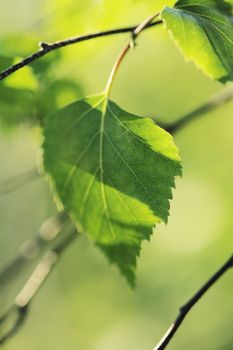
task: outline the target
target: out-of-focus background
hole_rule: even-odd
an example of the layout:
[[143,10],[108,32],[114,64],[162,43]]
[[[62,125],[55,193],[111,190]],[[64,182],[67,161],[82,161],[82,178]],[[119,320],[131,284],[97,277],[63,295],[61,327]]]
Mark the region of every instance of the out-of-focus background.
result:
[[[136,290],[131,290],[115,268],[110,266],[104,256],[84,237],[76,240],[64,255],[55,270],[32,303],[28,319],[21,331],[2,348],[6,350],[39,350],[43,349],[70,350],[148,350],[153,348],[175,316],[180,305],[187,300],[232,252],[233,240],[233,136],[233,102],[192,123],[174,136],[183,160],[183,178],[178,180],[172,203],[169,224],[157,226],[150,242],[144,243],[138,266]],[[51,54],[0,83],[0,181],[34,168],[40,157],[41,134],[35,123],[35,119],[84,95],[98,92],[103,89],[115,58],[122,46],[128,39],[128,34],[98,39],[65,48]],[[224,86],[212,81],[191,63],[186,63],[162,26],[145,31],[138,40],[138,45],[128,56],[122,65],[113,90],[112,98],[124,109],[139,115],[153,117],[166,122],[174,120],[205,101]],[[175,1],[109,0],[42,0],[38,1],[22,0],[0,1],[0,70],[37,49],[39,41],[51,41],[79,34],[137,23],[166,4],[171,5]],[[233,292],[232,273],[228,273],[202,300],[190,314],[168,349],[177,350],[233,350],[232,316],[233,312]],[[56,212],[55,206],[46,181],[42,177],[13,193],[0,197],[0,266],[2,267],[16,255],[22,242],[36,235],[39,226],[49,216]],[[0,309],[1,313],[10,304],[33,268],[33,264],[10,283],[0,286]]]

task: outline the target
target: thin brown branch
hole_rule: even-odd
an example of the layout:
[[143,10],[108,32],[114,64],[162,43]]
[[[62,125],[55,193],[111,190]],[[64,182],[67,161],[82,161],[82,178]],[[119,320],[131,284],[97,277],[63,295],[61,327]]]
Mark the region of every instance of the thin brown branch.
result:
[[172,339],[180,327],[184,320],[191,310],[195,305],[213,285],[228,271],[232,268],[233,268],[233,254],[216,273],[202,286],[188,302],[181,307],[179,313],[177,317],[164,336],[158,344],[154,349],[155,350],[161,350],[165,349]]
[[15,317],[15,319],[10,327],[0,339],[0,343],[1,345],[5,343],[17,333],[21,328],[25,322],[29,307],[32,301],[51,273],[59,260],[59,259],[62,254],[66,249],[74,240],[78,235],[76,230],[71,223],[69,229],[65,234],[63,239],[55,245],[52,249],[45,253],[42,259],[36,267],[31,275],[17,296],[16,296],[14,304],[10,307],[0,319],[0,325],[2,326],[8,322],[13,314]]
[[[131,27],[126,27],[109,30],[103,31],[98,32],[85,35],[77,36],[63,40],[54,42],[55,43],[49,43],[41,42],[39,50],[3,71],[0,74],[0,81],[27,65],[39,59],[44,56],[50,52],[61,48],[67,46],[81,42],[91,40],[96,38],[103,37],[120,34],[125,33],[131,33],[139,26],[129,26]],[[149,23],[144,29],[147,29],[151,27],[156,26],[163,22],[159,20],[153,23]]]

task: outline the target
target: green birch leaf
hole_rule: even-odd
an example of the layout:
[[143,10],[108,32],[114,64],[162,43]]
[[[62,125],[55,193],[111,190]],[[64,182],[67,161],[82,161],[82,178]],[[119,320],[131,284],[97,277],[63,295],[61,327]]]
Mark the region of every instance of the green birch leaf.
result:
[[169,211],[169,201],[172,197],[171,189],[174,185],[174,177],[181,174],[181,166],[178,151],[172,140],[172,136],[158,126],[150,119],[135,116],[120,109],[115,103],[106,100],[105,96],[101,94],[83,99],[55,112],[48,117],[45,127],[44,136],[44,166],[46,173],[50,175],[55,192],[59,200],[71,215],[79,230],[87,233],[108,257],[111,262],[116,264],[132,285],[134,284],[136,259],[140,252],[140,248],[142,240],[149,240],[154,225],[162,221],[167,222]]
[[232,12],[233,8],[232,3],[221,0],[181,0],[176,3],[174,8],[165,7],[161,15],[167,29],[172,35],[187,60],[192,60],[210,77],[224,82],[233,80],[233,27]]

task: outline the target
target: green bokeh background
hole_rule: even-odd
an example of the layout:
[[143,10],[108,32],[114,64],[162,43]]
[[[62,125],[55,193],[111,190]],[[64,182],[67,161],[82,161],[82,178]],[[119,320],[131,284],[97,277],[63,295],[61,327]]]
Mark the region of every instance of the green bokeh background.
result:
[[[232,184],[233,170],[233,102],[192,123],[174,136],[183,160],[183,178],[178,180],[172,203],[169,224],[157,227],[151,241],[144,243],[138,266],[138,282],[135,290],[130,289],[115,267],[109,266],[104,256],[84,237],[80,238],[68,249],[32,304],[28,319],[22,330],[4,346],[5,350],[49,349],[64,350],[141,350],[153,348],[175,316],[180,305],[186,301],[232,252],[233,240],[233,188]],[[43,116],[50,110],[64,105],[82,96],[102,91],[116,56],[129,36],[123,35],[99,39],[63,49],[56,53],[49,55],[31,69],[25,69],[0,84],[0,181],[34,167],[38,162],[41,138],[39,129],[34,122],[36,116]],[[122,66],[114,86],[112,97],[123,109],[138,115],[154,117],[165,122],[174,120],[205,101],[223,87],[220,83],[211,81],[191,63],[186,63],[162,26],[145,31],[138,40],[138,45],[128,56]],[[10,64],[15,58],[24,56],[37,49],[38,41],[51,41],[78,34],[137,23],[166,4],[171,5],[175,1],[109,0],[46,0],[35,1],[25,0],[0,2],[0,65],[2,69]],[[190,314],[169,348],[173,350],[233,350],[233,295],[232,272],[229,272],[201,301]],[[38,179],[14,193],[0,197],[0,266],[4,266],[17,252],[22,242],[34,236],[43,221],[56,211],[46,180]],[[33,263],[24,274],[18,276],[9,284],[0,286],[0,311],[4,311],[22,286],[33,267]]]

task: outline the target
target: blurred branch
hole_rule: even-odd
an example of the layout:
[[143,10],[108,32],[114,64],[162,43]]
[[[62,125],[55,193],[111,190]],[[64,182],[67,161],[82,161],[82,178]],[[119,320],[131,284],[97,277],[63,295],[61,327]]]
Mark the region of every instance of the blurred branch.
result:
[[45,254],[34,270],[29,278],[19,293],[16,297],[13,305],[3,315],[0,319],[0,323],[1,327],[7,324],[12,316],[14,315],[15,319],[13,323],[5,333],[0,339],[0,343],[1,345],[14,336],[23,325],[26,319],[28,312],[29,307],[32,301],[50,274],[53,270],[59,259],[62,254],[75,238],[78,237],[77,232],[72,223],[67,233],[66,231],[64,237],[60,242],[55,244],[53,248],[47,252]]
[[217,94],[208,101],[199,107],[180,118],[176,121],[170,124],[167,124],[159,123],[162,127],[172,134],[173,134],[178,131],[179,131],[192,121],[218,108],[219,108],[233,100],[233,87],[231,84],[230,88],[227,88]]
[[154,349],[155,350],[161,350],[165,349],[178,330],[187,315],[195,305],[213,285],[229,270],[233,267],[233,254],[222,267],[208,280],[190,300],[185,304],[181,307],[178,315],[173,324],[172,324],[159,343]]
[[13,305],[0,319],[0,325],[1,325],[8,321],[8,320],[11,316],[15,316],[15,320],[13,325],[0,339],[0,345],[2,345],[3,344],[15,334],[17,333],[17,332],[21,327],[22,326],[27,315],[27,307],[23,308],[20,308],[15,305]]
[[0,183],[0,196],[2,196],[8,194],[17,190],[25,186],[29,183],[37,179],[41,176],[36,168],[34,169],[32,169],[26,172],[13,177],[4,181]]
[[0,270],[0,287],[4,285],[14,277],[18,275],[30,262],[38,257],[43,249],[49,245],[51,241],[55,239],[61,231],[63,226],[68,218],[67,214],[65,212],[61,212],[57,214],[57,215],[47,219],[41,226],[36,237],[30,240],[25,241],[21,246],[18,253],[16,257]]
[[[101,37],[125,33],[133,33],[138,26],[129,26],[131,27],[126,27],[109,30],[83,35],[70,38],[52,43],[48,43],[44,42],[39,43],[40,49],[34,53],[8,68],[0,73],[0,80],[4,79],[18,70],[31,63],[37,60],[50,52],[60,48],[81,42]],[[157,26],[163,22],[159,19],[158,21],[151,23],[145,26],[144,30],[154,26]]]

